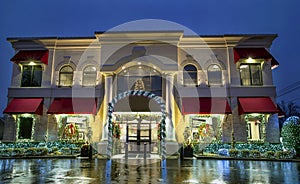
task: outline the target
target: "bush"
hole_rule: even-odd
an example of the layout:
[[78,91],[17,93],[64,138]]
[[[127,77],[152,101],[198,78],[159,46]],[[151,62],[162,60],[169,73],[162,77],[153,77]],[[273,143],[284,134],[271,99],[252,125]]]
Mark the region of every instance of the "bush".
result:
[[24,148],[14,148],[12,151],[11,156],[22,156],[24,153]]
[[230,149],[231,147],[231,146],[225,143],[222,143],[218,141],[215,141],[209,144],[205,147],[204,152],[218,154],[218,151],[221,149]]
[[49,154],[48,153],[48,149],[46,148],[37,148],[36,153],[37,155],[42,156]]
[[260,151],[256,150],[251,150],[250,153],[251,157],[254,158],[260,158],[261,154]]
[[236,149],[229,149],[229,156],[232,157],[238,157],[239,151]]
[[299,117],[293,116],[291,117],[290,117],[285,121],[283,125],[281,134],[284,146],[289,149],[295,149],[299,147],[300,141],[300,135],[299,137],[300,131],[300,121]]
[[275,153],[275,157],[278,159],[290,159],[294,157],[295,155],[296,154],[292,151],[278,151]]
[[266,153],[264,154],[266,158],[270,158],[271,159],[275,158],[275,152],[273,151],[266,151],[268,152],[264,152]]
[[245,158],[249,158],[250,152],[251,151],[245,149],[240,151],[241,157]]

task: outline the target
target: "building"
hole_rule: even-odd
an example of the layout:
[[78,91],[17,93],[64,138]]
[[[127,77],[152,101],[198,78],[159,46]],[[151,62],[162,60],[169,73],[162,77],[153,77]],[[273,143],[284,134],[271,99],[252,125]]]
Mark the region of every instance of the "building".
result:
[[[165,107],[166,137],[161,138],[165,140],[168,154],[177,149],[177,143],[182,143],[189,139],[200,141],[210,140],[220,140],[224,142],[231,142],[233,137],[239,142],[255,141],[274,142],[279,142],[278,112],[275,101],[276,95],[276,89],[272,80],[272,70],[279,65],[275,58],[270,54],[269,49],[277,35],[273,34],[192,36],[184,35],[182,31],[151,31],[132,32],[97,32],[91,37],[50,37],[28,38],[7,38],[16,53],[11,59],[13,66],[11,85],[8,90],[8,104],[3,114],[6,114],[3,141],[20,141],[24,140],[35,141],[54,141],[60,139],[80,139],[98,144],[99,153],[105,153],[109,136],[108,125],[108,103],[113,101],[114,105],[111,122],[114,129],[113,135],[118,138],[120,143],[119,151],[124,152],[124,143],[128,142],[131,150],[138,151],[139,144],[146,143],[150,145],[149,149],[153,152],[158,152],[161,130],[159,125],[163,115],[161,107]],[[161,99],[163,104],[158,104],[155,98],[135,95],[126,95],[128,90],[140,90],[150,92]]]

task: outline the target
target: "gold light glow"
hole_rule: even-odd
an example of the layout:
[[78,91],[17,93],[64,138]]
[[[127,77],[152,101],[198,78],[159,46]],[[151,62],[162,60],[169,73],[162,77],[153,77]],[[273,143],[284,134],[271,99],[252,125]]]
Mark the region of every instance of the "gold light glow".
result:
[[247,59],[246,58],[246,62],[249,63],[254,63],[256,61],[250,57]]
[[32,61],[30,61],[28,65],[32,65],[30,66],[36,65],[36,63]]

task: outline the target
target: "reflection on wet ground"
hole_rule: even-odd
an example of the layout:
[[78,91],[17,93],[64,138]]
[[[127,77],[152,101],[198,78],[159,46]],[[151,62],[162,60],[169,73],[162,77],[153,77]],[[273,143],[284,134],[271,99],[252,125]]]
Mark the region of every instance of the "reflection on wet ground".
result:
[[179,160],[170,160],[155,162],[144,164],[143,160],[129,160],[128,165],[115,160],[106,160],[96,159],[92,160],[72,159],[2,159],[0,162],[1,175],[0,176],[0,183],[67,183],[78,183],[82,184],[89,183],[170,183],[237,183],[284,183],[289,184],[300,183],[300,179],[299,175],[300,169],[300,162],[281,162],[259,161],[225,160],[196,160],[194,159],[181,161]]

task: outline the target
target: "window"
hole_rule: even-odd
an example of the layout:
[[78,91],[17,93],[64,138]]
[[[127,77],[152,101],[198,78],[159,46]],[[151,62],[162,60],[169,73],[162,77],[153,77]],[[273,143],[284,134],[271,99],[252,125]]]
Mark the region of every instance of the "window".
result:
[[32,139],[32,134],[33,122],[33,118],[31,117],[20,117],[19,120],[18,135],[18,139]]
[[162,94],[162,79],[161,75],[158,71],[153,68],[146,66],[140,65],[138,66],[134,66],[127,68],[123,69],[117,76],[117,81],[118,93],[120,93],[129,90],[145,90],[153,93],[159,96],[163,95]]
[[208,84],[211,85],[222,85],[222,71],[220,67],[221,66],[215,65],[217,64],[213,64],[208,67],[207,75],[208,73]]
[[184,67],[183,76],[183,82],[184,86],[196,86],[197,84],[197,68],[193,65],[189,64]]
[[94,86],[96,85],[96,81],[97,73],[96,67],[92,66],[88,66],[84,68],[83,73],[83,80],[82,85],[85,86]]
[[242,63],[240,66],[240,73],[241,81],[241,85],[246,85],[244,86],[251,85],[262,85],[262,81],[261,66],[260,64],[246,64]]
[[35,66],[29,65],[23,65],[23,70],[22,74],[21,87],[39,87],[41,86],[42,78],[42,66],[40,65],[33,65]]
[[72,67],[68,66],[65,66],[61,68],[59,74],[59,86],[62,87],[71,87],[73,83],[73,71]]

